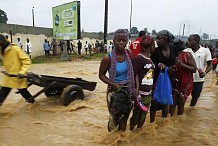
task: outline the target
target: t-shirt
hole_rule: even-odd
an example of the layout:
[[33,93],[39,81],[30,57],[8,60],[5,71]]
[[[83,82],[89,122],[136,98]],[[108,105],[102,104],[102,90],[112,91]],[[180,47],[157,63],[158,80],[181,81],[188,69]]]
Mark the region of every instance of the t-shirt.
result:
[[133,41],[130,45],[130,49],[133,53],[134,57],[135,57],[141,52],[140,43],[141,38],[137,38],[137,39]]
[[21,41],[19,41],[18,43],[17,41],[17,47],[18,45],[21,49],[22,47],[23,46]]
[[88,49],[89,44],[88,46],[88,44],[84,44],[86,45],[83,47]]
[[112,50],[113,45],[111,43],[108,48],[108,51],[106,52],[111,52]]
[[32,44],[29,42],[27,43],[26,44],[25,52],[29,54],[31,54],[32,50]]
[[[154,80],[156,83],[160,70],[160,68],[158,66],[159,63],[162,63],[168,67],[170,67],[174,65],[175,63],[175,58],[178,57],[178,49],[175,45],[171,44],[169,44],[170,51],[170,55],[171,56],[167,57],[164,55],[159,47],[155,48],[155,51],[151,54],[151,58],[156,67],[154,73]],[[170,74],[172,75],[169,75],[171,81],[173,80],[174,74]]]
[[139,93],[143,95],[150,95],[152,90],[153,82],[153,73],[155,66],[150,58],[145,57],[145,56],[140,53],[134,58],[133,63],[134,73],[135,75],[138,74],[139,82]]
[[[211,61],[212,59],[210,51],[208,48],[200,47],[199,50],[195,51],[197,52],[192,52],[194,51],[190,48],[185,49],[184,51],[186,52],[190,52],[193,56],[195,60],[197,68],[200,69],[204,70],[204,67],[207,61]],[[204,78],[200,78],[199,75],[198,71],[195,71],[197,72],[193,74],[194,82],[203,82],[204,80]]]

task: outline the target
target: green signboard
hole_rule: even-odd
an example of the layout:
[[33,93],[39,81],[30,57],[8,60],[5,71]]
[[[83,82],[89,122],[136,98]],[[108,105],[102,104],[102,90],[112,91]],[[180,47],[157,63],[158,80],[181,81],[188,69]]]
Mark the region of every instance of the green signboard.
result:
[[72,2],[57,6],[52,8],[53,27],[53,35],[54,39],[61,40],[70,40],[79,39],[81,38],[80,25],[80,3],[79,1],[76,1]]

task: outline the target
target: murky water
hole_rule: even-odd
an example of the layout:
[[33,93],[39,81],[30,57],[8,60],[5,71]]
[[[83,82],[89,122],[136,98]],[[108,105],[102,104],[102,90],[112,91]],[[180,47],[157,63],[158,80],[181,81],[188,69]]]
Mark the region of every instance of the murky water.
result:
[[[60,98],[56,97],[49,98],[42,94],[36,98],[37,102],[32,105],[25,102],[20,95],[15,94],[16,90],[13,90],[8,97],[2,107],[0,107],[0,146],[57,146],[74,146],[85,145],[94,146],[113,145],[124,146],[128,145],[141,146],[175,146],[190,145],[194,146],[205,145],[217,145],[218,141],[218,86],[215,86],[215,73],[209,73],[206,79],[202,95],[195,110],[190,110],[188,105],[190,101],[190,97],[188,100],[185,109],[185,116],[176,116],[163,121],[158,112],[155,124],[149,124],[149,115],[143,128],[130,131],[128,126],[128,130],[124,132],[108,133],[107,129],[108,113],[106,105],[105,96],[106,85],[98,79],[98,73],[99,61],[92,61],[90,62],[70,62],[51,64],[44,64],[32,65],[31,70],[33,73],[76,78],[77,77],[81,77],[85,80],[92,81],[98,81],[97,86],[95,91],[84,91],[85,95],[85,99],[82,101],[76,101],[65,107],[61,105]],[[43,88],[35,86],[31,86],[29,89],[32,94],[36,93]]]

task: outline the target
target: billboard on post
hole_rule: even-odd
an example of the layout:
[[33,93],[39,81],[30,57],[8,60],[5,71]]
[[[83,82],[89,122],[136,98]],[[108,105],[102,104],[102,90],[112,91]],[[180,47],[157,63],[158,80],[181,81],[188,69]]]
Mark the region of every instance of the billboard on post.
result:
[[81,38],[80,23],[80,1],[76,1],[72,2],[60,5],[52,8],[53,29],[53,38],[59,40],[72,40],[79,39]]

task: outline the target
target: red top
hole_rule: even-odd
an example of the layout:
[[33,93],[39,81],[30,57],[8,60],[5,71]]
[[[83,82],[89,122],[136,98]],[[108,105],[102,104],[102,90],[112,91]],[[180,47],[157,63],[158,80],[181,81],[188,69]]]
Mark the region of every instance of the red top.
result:
[[[192,91],[193,85],[193,73],[188,72],[183,68],[180,66],[177,69],[176,80],[177,78],[178,83],[176,85],[174,90],[179,94],[183,101],[184,102],[185,102]],[[183,52],[179,54],[179,58],[183,63],[188,65],[186,56],[184,55],[189,52]]]
[[141,52],[140,43],[141,38],[136,38],[136,41],[135,39],[132,43],[131,41],[130,48],[130,49],[133,53],[134,57],[135,57]]

